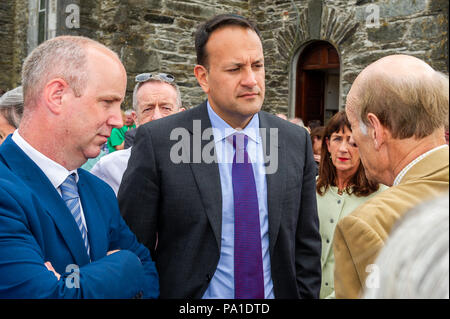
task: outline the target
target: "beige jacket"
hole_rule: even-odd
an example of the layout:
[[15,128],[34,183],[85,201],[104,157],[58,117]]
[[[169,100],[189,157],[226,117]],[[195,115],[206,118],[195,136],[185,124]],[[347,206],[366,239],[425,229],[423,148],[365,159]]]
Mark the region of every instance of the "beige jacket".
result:
[[336,298],[359,298],[365,286],[367,276],[373,270],[372,265],[383,246],[394,224],[410,209],[419,203],[448,191],[449,183],[449,149],[447,147],[435,151],[414,165],[404,176],[399,185],[391,187],[372,199],[366,202],[349,215],[339,221],[334,236],[335,272],[335,290]]

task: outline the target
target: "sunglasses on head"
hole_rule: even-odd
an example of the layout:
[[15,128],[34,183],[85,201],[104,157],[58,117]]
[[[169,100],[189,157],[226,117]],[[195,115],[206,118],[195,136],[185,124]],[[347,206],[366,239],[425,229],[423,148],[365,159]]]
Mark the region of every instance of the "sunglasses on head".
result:
[[141,82],[145,82],[157,76],[163,80],[170,83],[174,81],[175,79],[173,75],[165,73],[154,74],[150,73],[144,73],[140,74],[135,77],[135,81],[141,83]]

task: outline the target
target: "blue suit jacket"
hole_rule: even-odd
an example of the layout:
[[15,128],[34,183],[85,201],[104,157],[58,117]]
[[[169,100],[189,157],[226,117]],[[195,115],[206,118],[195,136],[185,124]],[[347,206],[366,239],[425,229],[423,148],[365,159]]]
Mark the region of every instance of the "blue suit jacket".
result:
[[[79,230],[74,219],[60,195],[43,172],[13,141],[10,135],[0,148],[0,298],[130,298],[138,296],[156,298],[159,294],[158,276],[149,252],[145,246],[141,245],[122,219],[114,192],[107,184],[83,169],[78,169],[79,178],[78,187],[87,225],[90,246],[91,262],[88,256]],[[60,280],[43,265],[47,260],[51,262],[54,268],[61,276]],[[107,251],[120,249],[119,252],[106,256]]]

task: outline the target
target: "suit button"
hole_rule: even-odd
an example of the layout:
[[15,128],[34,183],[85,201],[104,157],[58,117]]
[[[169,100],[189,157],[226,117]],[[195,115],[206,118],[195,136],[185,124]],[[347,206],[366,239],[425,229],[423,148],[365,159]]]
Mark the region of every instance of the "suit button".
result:
[[212,278],[213,277],[209,274],[207,274],[206,277],[207,281],[210,282]]
[[330,243],[330,240],[328,239],[325,241],[328,243]]
[[341,200],[338,200],[337,203],[340,204],[341,202]]
[[325,286],[328,286],[328,284],[329,283],[325,282]]
[[330,223],[333,223],[334,221],[334,219],[330,219]]

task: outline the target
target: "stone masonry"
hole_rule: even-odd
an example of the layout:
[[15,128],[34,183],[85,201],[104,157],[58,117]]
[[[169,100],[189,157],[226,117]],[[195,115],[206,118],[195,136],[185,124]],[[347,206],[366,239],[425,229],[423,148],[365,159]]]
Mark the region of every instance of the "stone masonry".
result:
[[[282,112],[293,115],[293,86],[296,58],[305,46],[315,40],[326,40],[335,47],[340,57],[340,94],[339,107],[344,108],[345,97],[354,79],[363,68],[380,57],[396,53],[409,54],[423,59],[436,69],[448,74],[448,0],[288,0],[191,0],[104,0],[100,1],[86,0],[65,0],[58,2],[61,7],[71,2],[79,4],[81,12],[80,28],[68,30],[59,22],[58,34],[79,34],[98,40],[118,53],[128,72],[128,93],[123,108],[129,107],[136,74],[143,72],[165,72],[173,74],[181,89],[184,105],[189,108],[198,104],[206,98],[194,77],[193,71],[196,61],[193,36],[197,25],[216,14],[227,12],[241,14],[256,22],[262,34],[266,68],[266,98],[263,108],[271,112]],[[27,53],[28,0],[3,0],[0,4],[0,34],[2,38],[0,49],[0,88],[9,89],[20,84],[20,67]],[[65,20],[64,10],[60,9],[59,21]]]

